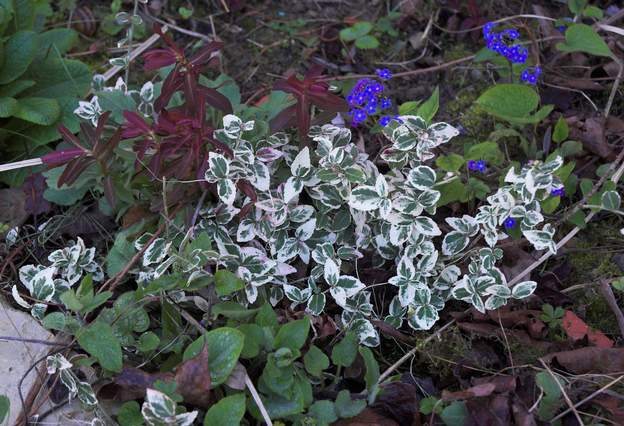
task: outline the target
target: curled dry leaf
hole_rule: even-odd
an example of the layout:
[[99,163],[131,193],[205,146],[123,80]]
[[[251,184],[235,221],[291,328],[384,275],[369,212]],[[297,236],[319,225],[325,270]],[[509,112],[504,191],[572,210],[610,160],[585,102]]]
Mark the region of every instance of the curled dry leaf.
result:
[[177,392],[183,396],[184,401],[200,407],[206,408],[209,405],[211,380],[208,362],[208,346],[204,345],[203,349],[197,356],[186,361],[180,365],[176,372],[175,378],[177,386]]
[[555,361],[567,370],[575,374],[601,373],[606,374],[620,372],[624,371],[624,348],[585,347],[574,350],[553,353],[543,357],[544,361],[550,362]]
[[176,391],[183,397],[184,401],[199,407],[206,408],[209,404],[211,379],[208,364],[208,347],[204,346],[203,350],[195,357],[183,362],[177,369],[175,373],[149,373],[136,368],[127,367],[115,378],[114,383],[117,387],[116,399],[123,401],[144,398],[147,388],[152,388],[155,381],[176,382]]
[[451,392],[444,390],[442,393],[442,400],[447,401],[464,400],[479,397],[485,397],[490,395],[496,390],[496,385],[492,383],[482,383],[461,391]]

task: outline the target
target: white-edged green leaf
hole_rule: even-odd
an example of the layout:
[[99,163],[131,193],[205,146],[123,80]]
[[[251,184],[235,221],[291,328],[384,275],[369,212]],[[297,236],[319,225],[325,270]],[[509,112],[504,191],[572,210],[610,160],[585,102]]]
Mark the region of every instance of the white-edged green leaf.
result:
[[518,283],[514,286],[511,292],[511,297],[518,299],[522,299],[530,296],[535,290],[538,284],[534,281],[526,281]]

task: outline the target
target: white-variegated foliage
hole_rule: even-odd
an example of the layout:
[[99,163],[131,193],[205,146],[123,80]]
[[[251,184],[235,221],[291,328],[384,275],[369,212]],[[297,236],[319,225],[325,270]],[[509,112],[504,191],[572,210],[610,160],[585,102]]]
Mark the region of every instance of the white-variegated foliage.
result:
[[146,392],[146,397],[141,410],[143,417],[148,426],[191,426],[198,415],[198,411],[176,414],[177,403],[165,394],[157,390],[148,388]]
[[82,239],[78,237],[76,243],[68,247],[52,252],[48,257],[50,266],[36,265],[25,265],[20,268],[19,275],[20,281],[35,301],[34,303],[30,303],[20,296],[16,284],[12,289],[12,294],[16,302],[21,306],[30,310],[33,316],[41,321],[47,308],[46,302],[61,303],[59,296],[74,285],[86,274],[90,274],[95,281],[103,280],[104,274],[100,266],[95,259],[95,248],[86,248]]
[[98,402],[92,387],[88,382],[81,381],[75,373],[71,369],[72,365],[62,354],[59,353],[46,357],[46,366],[48,374],[58,374],[60,381],[68,390],[68,395],[70,400],[76,397],[85,405],[91,407],[97,405]]

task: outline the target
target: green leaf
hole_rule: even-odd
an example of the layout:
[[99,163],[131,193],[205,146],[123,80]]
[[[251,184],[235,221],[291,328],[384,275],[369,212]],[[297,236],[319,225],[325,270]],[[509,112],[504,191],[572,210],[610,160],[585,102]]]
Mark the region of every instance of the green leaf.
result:
[[120,372],[122,368],[122,354],[120,342],[115,335],[111,326],[100,321],[96,321],[81,332],[78,336],[78,342],[83,349],[96,358],[102,367],[113,372]]
[[334,422],[338,420],[338,416],[336,414],[335,406],[333,402],[328,400],[320,400],[313,403],[308,410],[308,414],[312,416],[323,424],[329,424]]
[[30,31],[21,31],[12,35],[4,45],[4,55],[5,59],[4,64],[0,70],[0,84],[6,84],[15,80],[23,75],[35,57],[38,48],[36,32]]
[[583,153],[583,145],[580,141],[569,140],[564,142],[561,146],[560,151],[560,155],[564,157],[574,156]]
[[[51,55],[44,60],[36,60],[24,75],[24,77],[37,82],[35,86],[27,90],[25,94],[29,96],[52,98],[57,99],[63,97],[73,97],[82,98],[88,90],[91,82],[91,72],[88,66],[79,61],[73,60],[62,60]],[[76,108],[76,100],[74,100],[71,106],[71,111]]]
[[258,309],[247,309],[238,303],[231,301],[227,301],[214,305],[211,312],[213,317],[217,318],[216,317],[222,314],[224,317],[239,320],[244,320],[253,316],[258,312]]
[[0,118],[6,118],[10,117],[14,115],[18,108],[18,103],[15,98],[9,97],[2,97],[0,100]]
[[404,103],[402,103],[399,107],[399,115],[417,115],[418,105],[419,107],[420,102],[416,101],[408,101]]
[[571,12],[575,15],[577,15],[581,13],[585,7],[587,3],[587,0],[568,0],[568,7],[570,11]]
[[603,19],[604,15],[603,11],[598,7],[596,6],[588,6],[582,11],[583,16],[591,18],[595,18],[599,20]]
[[347,367],[353,363],[356,357],[358,344],[357,336],[352,332],[347,332],[342,340],[332,348],[331,358],[333,363],[338,366]]
[[136,104],[132,97],[128,96],[120,91],[110,91],[106,92],[97,92],[98,100],[103,111],[110,111],[112,120],[120,124],[124,122],[123,111],[134,111],[136,108]]
[[263,329],[259,325],[251,323],[252,324],[241,324],[237,329],[243,333],[245,337],[244,340],[244,346],[241,353],[241,358],[249,359],[254,358],[258,355],[263,344],[265,335]]
[[275,348],[280,348],[284,347],[289,348],[292,350],[299,350],[306,342],[310,326],[310,321],[308,317],[304,317],[303,319],[289,322],[281,326],[276,336],[274,344]]
[[356,47],[360,49],[374,49],[378,47],[379,46],[379,42],[377,38],[371,35],[366,35],[364,36],[356,39],[355,44]]
[[454,153],[450,153],[452,154],[440,156],[436,158],[436,165],[441,169],[448,172],[456,172],[464,165],[465,161],[463,157]]
[[140,426],[144,424],[144,420],[141,412],[141,408],[138,402],[134,401],[128,401],[121,406],[117,415],[117,420],[121,426]]
[[560,116],[554,128],[552,136],[552,140],[557,143],[562,142],[568,138],[569,132],[569,128],[567,122],[562,115]]
[[560,387],[555,380],[551,374],[547,372],[540,372],[535,375],[535,380],[537,384],[542,390],[546,396],[555,398],[559,398],[562,396]]
[[375,395],[380,374],[379,367],[377,362],[371,349],[362,345],[359,349],[359,352],[363,359],[366,367],[365,382],[366,380],[366,387],[370,395]]
[[83,308],[83,304],[76,295],[74,290],[70,289],[60,295],[60,300],[66,307],[72,311],[76,312],[80,312]]
[[465,403],[462,401],[455,401],[451,403],[451,404],[444,408],[440,414],[440,417],[444,423],[448,426],[463,426],[466,421],[468,417],[468,412]]
[[621,277],[616,279],[611,283],[613,287],[613,288],[620,292],[624,292],[624,277]]
[[599,56],[609,57],[613,57],[613,54],[606,43],[602,38],[591,26],[584,24],[572,24],[567,29],[565,35],[566,43],[557,43],[557,49],[564,52],[583,52]]
[[619,210],[621,203],[621,198],[617,191],[607,191],[602,194],[601,199],[601,204],[602,208],[610,210]]
[[54,330],[63,331],[65,328],[65,315],[61,312],[54,312],[47,315],[43,318],[42,323],[43,327],[50,330]]
[[426,123],[431,123],[439,108],[439,88],[437,85],[431,96],[421,105],[418,108],[415,115],[419,116],[425,119]]
[[244,281],[239,278],[233,273],[225,269],[221,269],[216,272],[214,276],[215,282],[215,289],[218,295],[222,297],[228,295],[244,288]]
[[109,277],[113,277],[123,270],[125,266],[129,263],[136,251],[132,242],[128,241],[128,236],[138,232],[143,224],[143,221],[140,222],[123,231],[117,233],[113,246],[108,253],[106,257],[106,271]]
[[369,33],[373,29],[373,24],[366,21],[356,22],[353,26],[341,30],[339,34],[341,39],[345,41],[352,41],[357,39]]
[[500,84],[492,87],[485,91],[475,102],[488,113],[502,119],[513,123],[522,124],[535,123],[540,121],[552,111],[553,105],[546,106],[533,114],[539,103],[539,97],[535,90],[527,85],[515,84]]
[[6,85],[0,86],[0,97],[14,97],[30,87],[35,86],[36,82],[32,80],[28,80],[20,79],[21,80],[16,80]]
[[350,394],[348,390],[343,390],[338,393],[335,403],[335,410],[337,415],[341,418],[349,418],[353,417],[357,415],[365,409],[366,405],[366,401],[362,400],[351,400]]
[[328,368],[330,364],[329,359],[326,354],[321,351],[317,346],[311,345],[306,353],[303,358],[306,371],[307,371],[314,376],[320,377],[323,371]]
[[139,339],[137,343],[137,349],[142,352],[149,352],[155,350],[158,346],[160,342],[160,338],[154,332],[149,331],[142,334]]
[[439,399],[433,396],[432,396],[421,399],[419,409],[420,412],[425,415],[428,415],[434,412],[438,414],[442,413],[443,405],[441,404]]
[[29,98],[22,98],[18,100],[18,107],[14,114],[14,117],[22,119],[26,121],[41,125],[50,125],[56,122],[61,113],[61,109],[57,101],[53,99],[31,97]]
[[246,411],[246,398],[244,393],[238,393],[221,399],[207,411],[204,420],[204,426],[235,426],[239,425]]
[[0,424],[2,424],[7,418],[9,413],[10,407],[10,402],[9,398],[5,395],[0,395]]
[[209,356],[209,367],[212,384],[215,386],[225,382],[234,368],[244,346],[244,334],[238,330],[227,327],[223,327],[212,330],[196,340],[189,345],[184,352],[183,359],[185,361],[198,355],[206,342],[208,346]]
[[37,34],[38,42],[39,56],[54,55],[58,56],[60,54],[62,55],[68,52],[78,41],[78,33],[72,29],[68,28],[57,28]]

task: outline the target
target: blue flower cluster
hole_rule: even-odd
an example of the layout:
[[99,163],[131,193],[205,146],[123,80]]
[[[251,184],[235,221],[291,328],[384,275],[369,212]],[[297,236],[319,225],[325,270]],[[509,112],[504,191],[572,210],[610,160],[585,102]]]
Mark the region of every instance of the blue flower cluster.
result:
[[474,161],[476,160],[471,160],[469,161],[468,162],[468,169],[472,171],[477,171],[483,173],[486,171],[487,165],[486,167],[486,162],[483,160]]
[[[350,108],[348,115],[352,117],[352,126],[356,126],[365,121],[368,117],[384,111],[388,111],[392,106],[392,101],[388,98],[383,96],[383,91],[385,90],[385,86],[376,80],[365,78],[359,80],[352,89],[350,93],[346,98]],[[376,73],[381,80],[387,80],[393,77],[389,69],[377,69]],[[387,126],[391,120],[398,120],[398,115],[385,115],[380,118],[379,123],[382,126]]]
[[565,189],[562,185],[562,187],[554,189],[551,190],[551,196],[557,197],[561,197],[565,196]]
[[520,37],[520,33],[515,29],[507,29],[500,32],[494,32],[492,31],[496,24],[490,22],[485,25],[483,32],[488,49],[495,51],[508,59],[511,63],[525,63],[528,57],[528,50],[520,45],[513,45],[512,43]]
[[528,67],[521,73],[521,77],[522,81],[524,81],[532,85],[536,84],[542,72],[541,68],[537,66],[533,67]]
[[[520,37],[520,33],[515,29],[508,29],[498,32],[494,32],[493,29],[498,24],[490,22],[485,25],[483,29],[483,34],[487,48],[500,54],[512,63],[525,64],[528,58],[528,50],[520,45],[514,43]],[[527,83],[532,85],[536,84],[542,71],[538,66],[533,67],[529,66],[521,73],[521,79]]]

